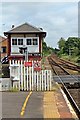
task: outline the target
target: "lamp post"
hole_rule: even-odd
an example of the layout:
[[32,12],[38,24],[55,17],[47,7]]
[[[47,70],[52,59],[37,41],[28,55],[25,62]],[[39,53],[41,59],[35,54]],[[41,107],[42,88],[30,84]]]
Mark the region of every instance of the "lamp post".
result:
[[[25,61],[23,62],[28,62],[28,50],[26,46],[22,46],[24,47],[19,47],[21,55],[22,53],[24,57],[24,59]],[[24,89],[22,90],[26,90],[26,80],[25,75],[26,71],[25,73],[25,66],[24,69]],[[27,68],[27,85],[28,83],[28,66]]]
[[21,47],[19,47],[20,51],[20,53],[24,55],[24,60],[27,61],[28,61],[28,48],[25,46]]
[[25,61],[29,62],[28,61],[28,48],[26,46],[25,53]]

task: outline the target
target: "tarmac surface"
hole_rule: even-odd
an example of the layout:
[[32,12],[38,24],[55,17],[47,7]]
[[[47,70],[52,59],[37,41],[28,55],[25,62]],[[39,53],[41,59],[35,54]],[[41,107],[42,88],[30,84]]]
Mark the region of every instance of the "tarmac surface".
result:
[[2,118],[20,118],[20,115],[21,109],[25,99],[26,99],[26,95],[27,96],[29,92],[2,92]]
[[[76,114],[72,114],[69,107],[66,102],[62,94],[59,89],[57,89],[53,91],[43,92],[32,92],[31,96],[28,98],[30,92],[2,92],[2,118],[7,118],[7,119],[8,120],[8,118],[10,118],[12,119],[11,120],[15,120],[17,119],[13,119],[11,118],[21,118],[23,120],[24,120],[23,118],[28,118],[32,120],[34,119],[36,120],[40,118],[42,120],[41,118],[45,119],[48,118],[51,120],[53,119],[56,120],[56,119],[59,120],[78,120]],[[21,111],[24,105],[26,106],[23,110],[24,112],[25,113],[21,115]],[[27,100],[26,103],[25,105],[25,100]],[[26,99],[27,98],[29,99]]]

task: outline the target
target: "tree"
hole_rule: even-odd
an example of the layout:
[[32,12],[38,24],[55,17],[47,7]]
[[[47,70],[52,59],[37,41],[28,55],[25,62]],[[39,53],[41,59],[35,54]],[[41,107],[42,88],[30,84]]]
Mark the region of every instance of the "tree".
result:
[[46,42],[43,41],[42,44],[42,51],[43,53],[47,51],[48,49],[47,50],[47,46]]
[[69,37],[65,43],[64,52],[68,54],[69,56],[69,54],[74,55],[78,55],[79,53],[79,51],[80,47],[79,49],[80,45],[80,39],[75,37]]
[[65,45],[65,41],[66,42],[64,38],[61,37],[59,41],[58,40],[58,45],[59,49],[63,49]]
[[61,55],[62,54],[72,55],[75,56],[80,55],[80,38],[74,37],[69,37],[66,41],[62,38],[60,39],[58,43],[59,45],[60,50],[59,54]]
[[50,53],[54,52],[54,49],[51,47],[47,46],[46,42],[43,41],[42,44],[42,54],[45,55],[52,54]]

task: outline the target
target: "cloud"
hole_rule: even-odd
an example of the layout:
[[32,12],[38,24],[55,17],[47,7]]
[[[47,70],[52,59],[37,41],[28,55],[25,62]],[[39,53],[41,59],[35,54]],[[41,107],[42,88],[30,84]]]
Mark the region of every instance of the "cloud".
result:
[[[80,0],[23,0],[23,2],[78,2]],[[2,0],[2,2],[22,2],[22,0]]]
[[14,3],[8,2],[10,3],[3,3],[2,6],[2,20],[3,20],[2,24],[6,24],[3,27],[3,32],[4,30],[8,31],[11,27],[12,23],[13,24],[16,26],[25,23],[23,22],[28,22],[35,26],[40,27],[42,27],[46,32],[47,30],[47,35],[46,40],[47,44],[53,47],[57,47],[57,43],[60,38],[61,37],[68,38],[66,37],[73,36],[77,36],[78,32],[78,3],[72,2],[57,2],[53,3],[49,2],[39,3],[37,1],[35,5],[35,2],[12,2]]

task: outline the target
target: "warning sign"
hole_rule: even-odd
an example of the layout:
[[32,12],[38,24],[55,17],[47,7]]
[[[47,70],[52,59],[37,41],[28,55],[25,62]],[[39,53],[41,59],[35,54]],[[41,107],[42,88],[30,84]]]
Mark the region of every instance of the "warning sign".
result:
[[32,62],[25,62],[24,66],[25,64],[25,67],[32,67]]
[[34,71],[40,71],[41,69],[41,62],[39,61],[34,61]]

